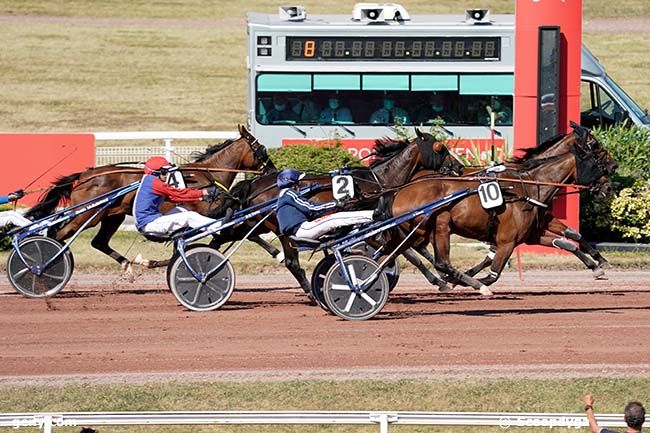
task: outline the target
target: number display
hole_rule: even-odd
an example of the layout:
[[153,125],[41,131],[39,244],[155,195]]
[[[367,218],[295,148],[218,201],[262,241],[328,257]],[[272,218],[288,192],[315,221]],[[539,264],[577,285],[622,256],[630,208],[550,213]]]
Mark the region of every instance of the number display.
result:
[[332,192],[333,196],[336,200],[340,200],[346,198],[354,198],[354,185],[352,176],[348,175],[337,175],[332,178]]
[[482,183],[478,188],[478,194],[483,208],[487,209],[491,209],[502,205],[504,201],[498,182],[494,181],[490,181],[492,182]]
[[500,60],[501,37],[408,37],[404,38],[388,37],[298,37],[288,36],[286,43],[286,60],[366,60],[379,61],[400,60],[423,61],[491,61]]

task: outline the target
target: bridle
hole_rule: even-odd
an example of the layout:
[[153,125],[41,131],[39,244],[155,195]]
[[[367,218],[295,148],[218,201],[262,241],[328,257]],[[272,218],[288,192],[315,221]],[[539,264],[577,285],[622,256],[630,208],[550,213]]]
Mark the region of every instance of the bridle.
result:
[[260,163],[260,168],[265,172],[267,171],[270,162],[270,158],[264,146],[259,143],[259,139],[255,138],[252,142],[249,142],[247,138],[245,136],[244,139],[251,150],[254,156]]

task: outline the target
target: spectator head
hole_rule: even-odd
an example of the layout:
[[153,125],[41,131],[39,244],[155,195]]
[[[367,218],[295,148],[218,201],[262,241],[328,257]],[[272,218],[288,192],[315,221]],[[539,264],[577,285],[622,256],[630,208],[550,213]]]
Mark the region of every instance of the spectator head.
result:
[[385,109],[390,111],[391,110],[395,107],[395,102],[392,96],[388,95],[385,95],[383,99],[383,106]]
[[443,95],[437,93],[433,93],[429,98],[429,102],[433,111],[438,113],[443,111],[444,109],[444,99]]
[[339,108],[340,104],[340,102],[338,96],[333,96],[328,99],[328,105],[330,109],[335,110]]
[[98,432],[94,429],[90,427],[82,427],[82,430],[81,428],[80,433],[96,433]]
[[492,108],[497,111],[501,109],[502,105],[502,104],[499,98],[497,97],[493,97],[492,102]]
[[625,407],[624,411],[624,415],[626,423],[629,427],[635,430],[641,430],[643,424],[645,419],[645,410],[642,404],[638,402],[634,401],[628,403]]
[[278,111],[283,111],[287,108],[288,100],[285,95],[274,95],[273,100],[274,108]]

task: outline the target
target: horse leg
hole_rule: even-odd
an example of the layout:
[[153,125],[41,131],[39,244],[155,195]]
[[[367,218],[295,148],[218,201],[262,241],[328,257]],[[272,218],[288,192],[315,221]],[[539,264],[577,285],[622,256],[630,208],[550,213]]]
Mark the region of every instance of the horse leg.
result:
[[603,269],[608,269],[610,265],[607,259],[602,256],[598,250],[585,241],[582,235],[577,231],[567,226],[555,218],[549,222],[547,230],[557,235],[562,236],[577,242],[580,251],[587,254],[597,261],[599,267]]
[[495,256],[495,249],[494,245],[490,244],[489,250],[486,256],[483,261],[471,268],[465,272],[467,275],[474,276],[476,275],[484,269],[491,265]]
[[298,282],[305,293],[311,298],[313,298],[311,290],[311,284],[307,278],[304,270],[300,266],[298,250],[292,246],[287,236],[281,236],[280,239],[285,256],[284,263],[286,267]]
[[280,263],[284,261],[285,257],[283,252],[276,248],[270,243],[261,238],[260,234],[255,234],[250,236],[249,240],[255,243],[262,248]]
[[101,220],[100,227],[97,233],[91,241],[91,246],[107,255],[119,263],[124,270],[130,273],[130,261],[118,252],[112,249],[109,245],[110,240],[124,220],[126,215],[123,214],[119,215],[107,216]]
[[540,238],[540,245],[558,248],[572,253],[589,269],[592,270],[594,279],[604,279],[604,270],[595,262],[588,257],[585,253],[580,250],[576,244],[568,240],[558,236],[550,232]]
[[487,276],[479,279],[480,282],[486,286],[491,285],[499,279],[500,275],[512,253],[516,245],[514,241],[508,242],[498,242],[496,246],[494,258],[491,265]]
[[455,280],[464,285],[469,286],[477,290],[484,296],[490,296],[494,294],[480,281],[460,271],[453,267],[449,259],[450,249],[450,239],[449,222],[448,221],[437,221],[436,228],[433,234],[433,242],[435,258],[435,268],[442,274],[446,274],[451,280]]
[[431,284],[437,286],[439,291],[449,291],[451,288],[446,281],[441,278],[433,272],[429,270],[427,266],[415,255],[414,251],[424,258],[434,266],[435,266],[435,258],[428,250],[424,244],[420,244],[403,252],[402,255],[410,262],[420,270],[420,271]]

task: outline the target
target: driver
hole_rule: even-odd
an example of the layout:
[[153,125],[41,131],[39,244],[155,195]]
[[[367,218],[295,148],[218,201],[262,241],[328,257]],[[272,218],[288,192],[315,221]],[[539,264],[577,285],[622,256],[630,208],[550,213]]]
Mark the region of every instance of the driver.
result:
[[334,201],[323,203],[306,200],[298,195],[300,180],[306,175],[293,169],[289,168],[281,171],[277,177],[277,185],[280,190],[277,203],[277,219],[279,224],[280,232],[285,235],[294,235],[301,238],[317,239],[322,235],[340,227],[368,223],[373,221],[373,211],[358,211],[338,212],[323,216],[326,213],[339,207],[338,203]]
[[218,192],[218,187],[212,187],[202,190],[187,188],[175,188],[165,182],[166,175],[177,167],[162,157],[156,156],[148,159],[145,164],[144,169],[145,174],[137,191],[134,202],[134,214],[136,227],[140,233],[164,237],[180,229],[188,227],[193,228],[200,227],[216,221],[193,211],[189,211],[181,206],[176,206],[165,214],[161,214],[160,207],[166,199],[176,203],[203,201],[212,201]]

